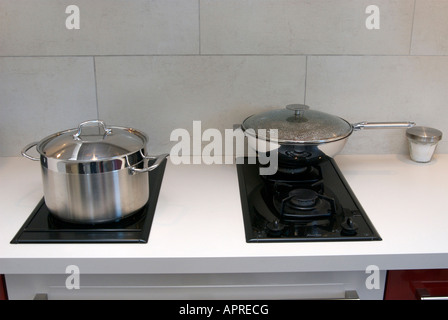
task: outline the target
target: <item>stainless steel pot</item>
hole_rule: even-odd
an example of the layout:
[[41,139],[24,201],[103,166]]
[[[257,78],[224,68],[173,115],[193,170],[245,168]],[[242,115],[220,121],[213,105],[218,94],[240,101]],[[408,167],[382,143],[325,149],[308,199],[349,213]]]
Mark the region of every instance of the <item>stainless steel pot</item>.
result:
[[[149,201],[149,176],[148,172],[158,167],[168,155],[164,154],[155,157],[146,155],[147,135],[135,129],[113,126],[107,127],[103,121],[91,120],[81,123],[77,128],[56,133],[45,138],[40,141],[28,144],[22,151],[22,156],[35,161],[40,161],[41,165],[45,202],[51,213],[61,219],[69,222],[94,224],[119,220],[134,213],[143,207]],[[31,157],[26,151],[35,146],[40,158]]]
[[295,165],[306,164],[317,162],[324,156],[332,157],[340,153],[346,143],[348,138],[354,131],[366,129],[408,128],[414,126],[415,122],[362,122],[351,124],[342,118],[322,112],[311,110],[308,106],[299,104],[292,104],[283,109],[274,110],[250,116],[244,120],[241,127],[248,139],[249,146],[258,152],[266,153],[274,150],[278,151],[279,163]]

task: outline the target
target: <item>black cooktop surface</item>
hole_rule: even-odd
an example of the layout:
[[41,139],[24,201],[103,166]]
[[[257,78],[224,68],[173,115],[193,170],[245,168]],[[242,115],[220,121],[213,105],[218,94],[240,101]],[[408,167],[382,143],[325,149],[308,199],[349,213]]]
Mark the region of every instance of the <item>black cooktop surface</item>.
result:
[[149,172],[150,195],[148,203],[141,209],[132,215],[118,221],[98,224],[81,224],[69,223],[61,220],[50,213],[45,203],[44,198],[42,198],[34,210],[10,243],[120,243],[147,243],[155,211],[162,182],[167,160],[165,161],[155,169]]
[[283,242],[328,241],[354,241],[381,240],[378,233],[340,171],[333,159],[328,157],[319,162],[319,165],[307,168],[297,174],[292,174],[280,172],[272,176],[259,176],[259,164],[246,158],[237,165],[238,176],[246,237],[246,242]]

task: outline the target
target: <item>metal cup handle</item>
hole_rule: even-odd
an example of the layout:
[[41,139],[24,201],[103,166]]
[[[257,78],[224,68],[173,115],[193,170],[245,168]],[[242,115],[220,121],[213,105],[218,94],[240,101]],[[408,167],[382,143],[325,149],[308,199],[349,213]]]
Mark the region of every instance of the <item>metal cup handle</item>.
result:
[[27,154],[26,152],[30,149],[36,146],[37,146],[38,142],[32,142],[24,147],[21,152],[22,156],[31,160],[35,161],[39,161],[41,159],[33,157]]
[[157,168],[169,155],[170,154],[161,154],[163,155],[155,156],[144,156],[144,160],[154,160],[155,158],[155,162],[151,165],[147,167],[142,169],[136,168],[132,166],[129,167],[129,170],[134,173],[142,173],[151,171]]

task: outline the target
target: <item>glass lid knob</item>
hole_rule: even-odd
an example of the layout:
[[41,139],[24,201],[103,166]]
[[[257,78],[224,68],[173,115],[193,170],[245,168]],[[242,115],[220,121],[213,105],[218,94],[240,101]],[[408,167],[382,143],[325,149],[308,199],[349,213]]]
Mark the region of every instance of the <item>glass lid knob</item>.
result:
[[298,115],[302,112],[310,109],[311,108],[307,105],[301,104],[290,104],[286,106],[286,109],[294,111],[296,115]]

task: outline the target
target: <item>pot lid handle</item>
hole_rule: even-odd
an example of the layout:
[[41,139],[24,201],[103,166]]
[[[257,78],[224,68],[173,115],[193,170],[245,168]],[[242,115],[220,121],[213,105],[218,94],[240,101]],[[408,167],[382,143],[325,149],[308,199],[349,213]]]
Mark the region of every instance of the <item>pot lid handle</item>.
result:
[[104,121],[98,120],[88,120],[90,121],[81,122],[83,123],[79,124],[77,133],[73,135],[73,139],[77,140],[81,140],[80,136],[82,132],[82,127],[89,125],[96,125],[103,128],[104,132],[105,132],[103,137],[112,133],[112,130],[106,127],[106,123],[105,125]]
[[290,104],[286,106],[286,109],[290,110],[295,111],[295,115],[299,115],[302,112],[310,109],[311,108],[307,105],[303,104]]

